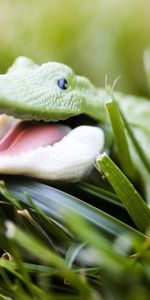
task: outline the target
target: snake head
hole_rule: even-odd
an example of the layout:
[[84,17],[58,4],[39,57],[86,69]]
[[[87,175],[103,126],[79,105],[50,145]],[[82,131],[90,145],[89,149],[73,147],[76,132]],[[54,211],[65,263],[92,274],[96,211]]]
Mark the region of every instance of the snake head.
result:
[[35,64],[31,59],[24,57],[18,57],[10,69],[9,67],[7,74],[0,75],[0,105],[1,111],[19,118],[27,120],[33,119],[35,120],[54,121],[67,119],[69,117],[78,115],[83,112],[84,98],[84,93],[81,92],[81,84],[71,68],[61,63],[50,62],[40,65]]
[[[0,75],[0,111],[26,121],[18,121],[6,134],[0,142],[0,173],[9,174],[21,174],[51,180],[78,180],[83,176],[87,175],[90,170],[94,167],[94,161],[98,153],[102,150],[104,143],[104,136],[101,129],[93,126],[87,126],[69,127],[61,122],[57,123],[56,121],[66,119],[80,114],[85,112],[86,102],[89,96],[93,97],[95,90],[89,80],[83,77],[75,75],[72,69],[65,65],[60,63],[50,62],[40,65],[35,64],[32,60],[24,57],[19,57],[5,75]],[[49,122],[31,122],[28,120],[44,121]],[[92,111],[92,104],[90,107],[89,111]]]

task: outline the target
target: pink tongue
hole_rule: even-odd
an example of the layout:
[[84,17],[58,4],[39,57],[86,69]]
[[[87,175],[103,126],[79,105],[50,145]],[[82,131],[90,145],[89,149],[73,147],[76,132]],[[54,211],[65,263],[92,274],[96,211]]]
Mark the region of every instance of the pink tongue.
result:
[[59,125],[50,123],[37,123],[21,122],[11,128],[8,132],[0,142],[0,155],[12,155],[20,154],[20,153],[34,149],[40,146],[51,145],[59,141],[68,133],[69,129],[63,125]]

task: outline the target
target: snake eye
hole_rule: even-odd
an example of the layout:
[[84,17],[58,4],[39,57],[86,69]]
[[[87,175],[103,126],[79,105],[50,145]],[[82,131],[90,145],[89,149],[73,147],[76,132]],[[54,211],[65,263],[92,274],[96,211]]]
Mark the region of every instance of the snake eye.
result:
[[64,78],[62,78],[57,81],[57,85],[58,85],[60,89],[64,90],[67,89],[67,84],[68,84],[66,79]]

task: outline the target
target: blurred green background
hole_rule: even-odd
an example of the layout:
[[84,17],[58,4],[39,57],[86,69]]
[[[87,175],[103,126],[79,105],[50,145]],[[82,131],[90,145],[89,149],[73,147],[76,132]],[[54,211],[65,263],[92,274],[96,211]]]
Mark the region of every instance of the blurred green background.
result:
[[31,57],[38,63],[44,62],[50,60],[62,62],[69,65],[78,73],[89,77],[97,86],[104,86],[105,79],[105,75],[108,74],[108,81],[111,85],[118,75],[122,76],[117,85],[117,89],[127,92],[144,95],[148,94],[146,79],[142,60],[144,49],[150,46],[150,1],[148,0],[85,0],[84,1],[76,0],[0,0],[0,72],[3,73],[18,55],[25,55]]

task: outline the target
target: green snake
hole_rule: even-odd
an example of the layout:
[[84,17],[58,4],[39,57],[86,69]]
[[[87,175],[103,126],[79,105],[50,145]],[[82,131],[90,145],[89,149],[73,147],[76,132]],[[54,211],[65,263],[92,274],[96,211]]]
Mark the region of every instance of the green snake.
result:
[[[105,107],[105,103],[109,96],[106,90],[95,87],[88,79],[82,76],[77,76],[70,67],[60,63],[52,62],[48,62],[41,65],[35,64],[31,59],[24,57],[19,57],[9,69],[6,74],[0,74],[0,112],[19,119],[16,125],[2,138],[0,146],[0,173],[9,174],[21,174],[51,180],[75,180],[79,179],[90,171],[99,152],[103,150],[105,138],[105,134],[99,126],[80,125],[72,129],[66,125],[66,120],[73,117],[84,114],[101,124],[108,124],[108,118]],[[150,159],[150,103],[147,99],[124,95],[116,91],[114,95],[119,106],[127,120],[133,129],[138,140],[141,143],[146,156]]]

